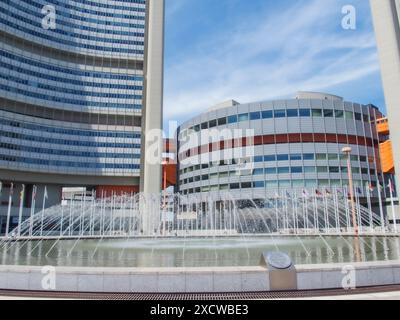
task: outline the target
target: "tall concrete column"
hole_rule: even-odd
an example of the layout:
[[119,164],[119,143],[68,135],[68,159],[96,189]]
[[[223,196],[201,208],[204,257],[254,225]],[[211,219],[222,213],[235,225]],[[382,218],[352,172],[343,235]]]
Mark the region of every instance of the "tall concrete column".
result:
[[398,124],[400,117],[400,30],[398,14],[397,10],[400,10],[400,1],[396,10],[396,0],[370,0],[379,54],[380,58],[382,78],[383,82],[385,97],[393,147],[396,175],[398,190],[400,186],[400,127]]
[[142,129],[143,128],[141,164],[141,183],[140,188],[142,193],[149,194],[158,194],[161,192],[163,139],[162,133],[163,113],[163,106],[164,44],[164,0],[147,0],[147,13],[148,17],[147,24],[145,58],[145,92]]

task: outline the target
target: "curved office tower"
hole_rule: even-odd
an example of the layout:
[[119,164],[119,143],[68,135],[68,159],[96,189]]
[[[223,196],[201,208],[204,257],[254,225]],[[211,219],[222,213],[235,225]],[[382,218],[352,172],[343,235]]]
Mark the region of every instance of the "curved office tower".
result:
[[350,157],[354,182],[363,195],[367,184],[375,187],[382,178],[382,173],[380,161],[379,136],[376,126],[376,120],[382,118],[381,112],[375,106],[346,102],[340,97],[319,93],[302,92],[294,99],[244,104],[240,104],[234,101],[217,106],[183,124],[178,131],[179,179],[179,191],[186,195],[198,194],[221,196],[227,195],[240,199],[256,199],[282,192],[295,190],[313,192],[345,187],[349,184],[347,157],[341,150],[349,145],[352,149]]
[[49,203],[60,201],[60,186],[94,186],[99,191],[139,191],[141,168],[152,171],[153,185],[142,183],[143,191],[156,192],[161,183],[161,165],[144,166],[145,161],[143,144],[145,131],[161,127],[162,98],[163,34],[164,0],[1,0],[0,8],[0,179],[6,187],[12,183],[17,187],[25,183],[28,196],[31,185],[46,185],[51,189]]

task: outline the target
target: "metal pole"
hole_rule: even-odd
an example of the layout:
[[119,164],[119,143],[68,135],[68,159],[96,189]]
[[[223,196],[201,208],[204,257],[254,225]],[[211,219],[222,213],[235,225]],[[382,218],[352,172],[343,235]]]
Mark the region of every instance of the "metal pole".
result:
[[22,188],[20,195],[20,203],[19,212],[18,223],[18,227],[17,232],[18,236],[21,236],[21,226],[22,222],[23,206],[25,191],[25,183],[24,185],[23,183]]
[[382,228],[384,233],[386,233],[386,230],[385,221],[383,209],[382,196],[382,187],[379,180],[378,181],[378,192],[379,204],[380,212],[381,228]]
[[393,192],[393,187],[391,179],[389,179],[389,186],[390,192],[391,206],[392,210],[393,222],[394,232],[397,233],[397,221],[396,217],[394,201]]
[[353,179],[351,161],[351,154],[352,150],[350,147],[342,148],[342,152],[346,154],[347,156],[348,175],[349,181],[351,207],[353,224],[354,232],[357,237],[359,233],[357,222],[356,209],[354,199],[354,194]]
[[14,185],[15,184],[11,183],[10,188],[9,196],[8,209],[7,213],[6,230],[6,237],[10,236],[9,235],[9,233],[11,214],[12,201]]

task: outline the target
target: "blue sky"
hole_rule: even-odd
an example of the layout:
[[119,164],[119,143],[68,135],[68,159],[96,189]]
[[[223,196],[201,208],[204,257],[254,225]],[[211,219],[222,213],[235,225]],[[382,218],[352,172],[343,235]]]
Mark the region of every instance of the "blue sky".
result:
[[[165,110],[165,121],[174,120],[180,123],[194,115],[201,113],[214,104],[230,99],[234,99],[242,103],[279,98],[293,97],[298,90],[322,91],[343,96],[346,100],[363,103],[372,103],[384,108],[384,101],[376,46],[368,0],[170,0],[166,0]],[[342,17],[342,6],[351,4],[357,9],[357,30],[344,30],[341,25]]]

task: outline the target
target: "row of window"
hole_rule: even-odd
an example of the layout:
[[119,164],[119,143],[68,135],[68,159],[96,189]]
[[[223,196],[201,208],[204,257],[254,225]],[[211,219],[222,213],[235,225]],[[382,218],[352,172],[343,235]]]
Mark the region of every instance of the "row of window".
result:
[[[333,153],[319,153],[315,154],[311,153],[307,153],[305,154],[283,154],[273,155],[259,156],[255,156],[253,160],[256,163],[264,162],[287,161],[300,161],[302,160],[307,161],[311,160],[324,161],[331,160],[329,161],[347,160],[347,155],[343,154]],[[367,156],[357,155],[351,155],[350,157],[351,161],[367,162]],[[373,162],[374,161],[373,157],[370,157],[369,162]]]
[[120,138],[141,139],[141,133],[124,132],[110,131],[89,131],[73,129],[61,128],[52,127],[34,124],[32,123],[28,123],[9,120],[8,119],[0,118],[0,124],[18,128],[31,130],[43,132],[54,133],[68,135],[73,135],[91,137],[101,137]]
[[[117,10],[117,8],[113,6],[108,6],[111,10],[104,11],[100,11],[86,8],[82,6],[77,6],[70,4],[64,0],[65,1],[52,0],[52,4],[57,6],[57,8],[62,8],[66,10],[63,10],[67,12],[74,11],[78,11],[84,13],[95,15],[111,17],[118,18],[124,18],[128,19],[131,18],[133,13],[137,12],[141,13],[145,13],[145,7],[124,7],[126,11],[130,11],[133,12],[129,15],[123,14],[117,14],[113,11]],[[34,0],[29,0],[29,2],[24,2],[38,8],[42,8],[44,4],[39,3]],[[93,3],[89,5],[93,8],[97,4]],[[140,20],[143,20],[143,17],[139,17]],[[10,2],[9,0],[5,1]]]
[[38,142],[43,143],[49,143],[62,145],[75,146],[87,147],[108,148],[117,148],[138,149],[142,148],[140,144],[127,143],[107,142],[84,141],[76,140],[72,140],[60,139],[28,135],[0,130],[0,136],[5,137],[22,140]]
[[[145,8],[141,7],[131,6],[122,6],[113,2],[112,4],[105,3],[96,1],[86,0],[75,0],[75,2],[77,2],[91,6],[95,7],[112,9],[113,10],[130,10],[140,12],[145,12]],[[118,0],[118,2],[123,2],[131,4],[140,4],[144,5],[146,4],[146,0]],[[64,5],[64,0],[52,0],[52,3],[59,5]],[[31,0],[20,0],[30,4],[28,3],[34,2]]]
[[90,81],[84,81],[62,77],[54,76],[40,72],[34,71],[30,69],[19,67],[0,61],[0,67],[5,68],[4,75],[8,71],[14,71],[15,73],[28,75],[47,80],[55,81],[61,84],[66,83],[78,86],[85,87],[104,88],[109,89],[132,90],[142,90],[143,88],[142,86],[122,84],[106,83],[96,82]]
[[265,119],[294,118],[297,117],[320,117],[342,119],[361,121],[367,122],[374,121],[374,116],[360,113],[356,112],[330,109],[283,109],[281,110],[268,110],[260,112],[245,113],[221,118],[202,123],[189,128],[188,131],[192,131],[197,132],[219,126],[241,122]]
[[53,160],[37,159],[33,158],[21,157],[12,156],[0,155],[0,161],[14,162],[19,163],[31,164],[43,166],[67,167],[72,168],[76,168],[99,169],[140,169],[140,165],[134,164],[105,163],[97,163],[77,162]]
[[[247,182],[227,184],[207,186],[200,187],[187,189],[182,191],[183,194],[191,194],[204,192],[221,191],[239,191],[242,189],[261,189],[265,188],[274,190],[275,189],[307,188],[328,187],[348,187],[348,180],[335,180],[319,179],[321,180],[313,179],[307,179],[305,180],[289,180],[269,181],[265,181]],[[369,182],[371,181],[354,180],[354,185],[358,187],[358,193],[361,194],[363,193],[363,186],[368,185],[376,186],[377,185],[375,181]]]
[[[113,43],[127,45],[137,45],[144,46],[144,41],[121,39],[118,37],[99,37],[73,32],[75,31],[64,30],[60,28],[57,28],[51,31],[52,34],[57,34],[69,37],[75,39],[81,39],[91,41],[107,43]],[[0,13],[7,15],[12,18],[16,19],[18,21],[22,21],[33,26],[37,28],[42,29],[41,20],[42,17],[36,20],[32,20],[25,17],[17,14],[10,10],[5,9],[0,6]],[[144,38],[144,33],[136,33],[132,36]],[[72,30],[76,29],[72,24]],[[98,30],[94,31],[94,32],[98,33]]]
[[[286,174],[297,174],[328,173],[332,174],[337,173],[348,174],[348,167],[330,166],[309,166],[305,167],[295,166],[292,167],[287,167],[261,168],[250,170],[236,170],[217,173],[200,175],[181,180],[180,183],[185,184],[216,179],[222,179],[230,177],[249,176],[269,175]],[[352,170],[353,174],[366,174],[375,175],[376,171],[373,169],[363,168],[357,167],[353,167]]]
[[[114,27],[140,28],[144,28],[144,23],[139,23],[141,24],[136,23],[124,22],[113,21],[113,19],[108,19],[104,20],[87,17],[84,17],[60,10],[57,10],[57,14],[68,19],[78,20],[83,20],[89,23],[93,23],[99,25],[104,25]],[[28,0],[28,4],[37,7],[39,14],[45,4],[41,3],[38,3],[33,0]],[[127,20],[131,20],[134,17],[136,21],[141,20],[142,22],[145,18],[139,15],[137,20],[136,16],[128,15]],[[15,7],[15,3],[10,0],[5,0],[10,7]],[[100,16],[104,14],[104,15],[110,12],[106,12],[97,11],[96,15]],[[21,12],[26,10],[23,6]],[[42,20],[43,15],[38,17]]]
[[140,154],[134,154],[133,151],[129,153],[118,153],[110,152],[112,153],[91,152],[83,151],[61,150],[35,147],[5,143],[0,142],[0,148],[10,150],[23,151],[33,153],[45,154],[61,156],[83,157],[88,158],[103,158],[126,159],[140,159]]
[[42,70],[47,70],[52,71],[58,73],[63,73],[67,75],[71,75],[81,77],[85,77],[101,79],[107,80],[138,81],[143,82],[143,76],[135,75],[129,74],[131,75],[124,74],[107,72],[91,71],[77,69],[65,68],[63,67],[45,63],[33,59],[29,59],[22,56],[17,55],[7,51],[0,50],[0,56],[5,57],[18,62],[26,64],[28,66],[34,66],[39,68]]
[[[84,90],[79,90],[45,84],[30,80],[22,79],[18,77],[13,76],[0,73],[0,78],[8,82],[6,83],[14,82],[18,84],[40,89],[52,91],[56,93],[65,94],[76,95],[88,97],[110,98],[117,99],[132,99],[139,100],[143,97],[140,95],[117,93],[103,92],[107,90],[98,91]],[[141,86],[133,86],[135,90],[140,91],[144,88]]]
[[[6,85],[0,84],[0,89],[11,93],[18,94],[33,98],[65,104],[71,104],[75,106],[77,105],[90,107],[109,108],[129,109],[133,109],[140,110],[143,106],[139,104],[124,103],[124,104],[120,103],[100,102],[70,99],[69,98],[52,96],[47,95],[29,91],[18,88],[11,87]],[[134,95],[135,99],[141,100],[142,96],[138,95]]]
[[[275,155],[257,156],[252,159],[254,163],[266,162],[285,161],[299,161],[299,160],[309,161],[318,160],[316,161],[327,160],[335,161],[340,160],[347,160],[347,156],[343,154],[329,153],[330,154],[322,153],[315,154],[311,153],[304,154],[281,154]],[[244,164],[251,162],[249,159],[231,159],[229,160],[222,160],[218,162],[211,162],[182,169],[180,170],[180,174],[184,174],[199,170],[206,169],[214,167],[221,167],[229,165]],[[370,163],[374,163],[374,158],[365,156],[351,155],[351,161],[356,162],[367,162],[367,159]]]
[[[144,49],[123,48],[116,46],[110,46],[110,47],[94,45],[73,41],[65,40],[55,36],[52,36],[35,31],[28,28],[23,27],[13,22],[7,21],[6,22],[4,18],[0,20],[0,24],[25,33],[41,39],[45,39],[57,43],[72,47],[73,49],[80,48],[87,49],[96,51],[116,53],[121,53],[143,55],[144,53]],[[137,45],[143,45],[143,42],[137,41]]]

